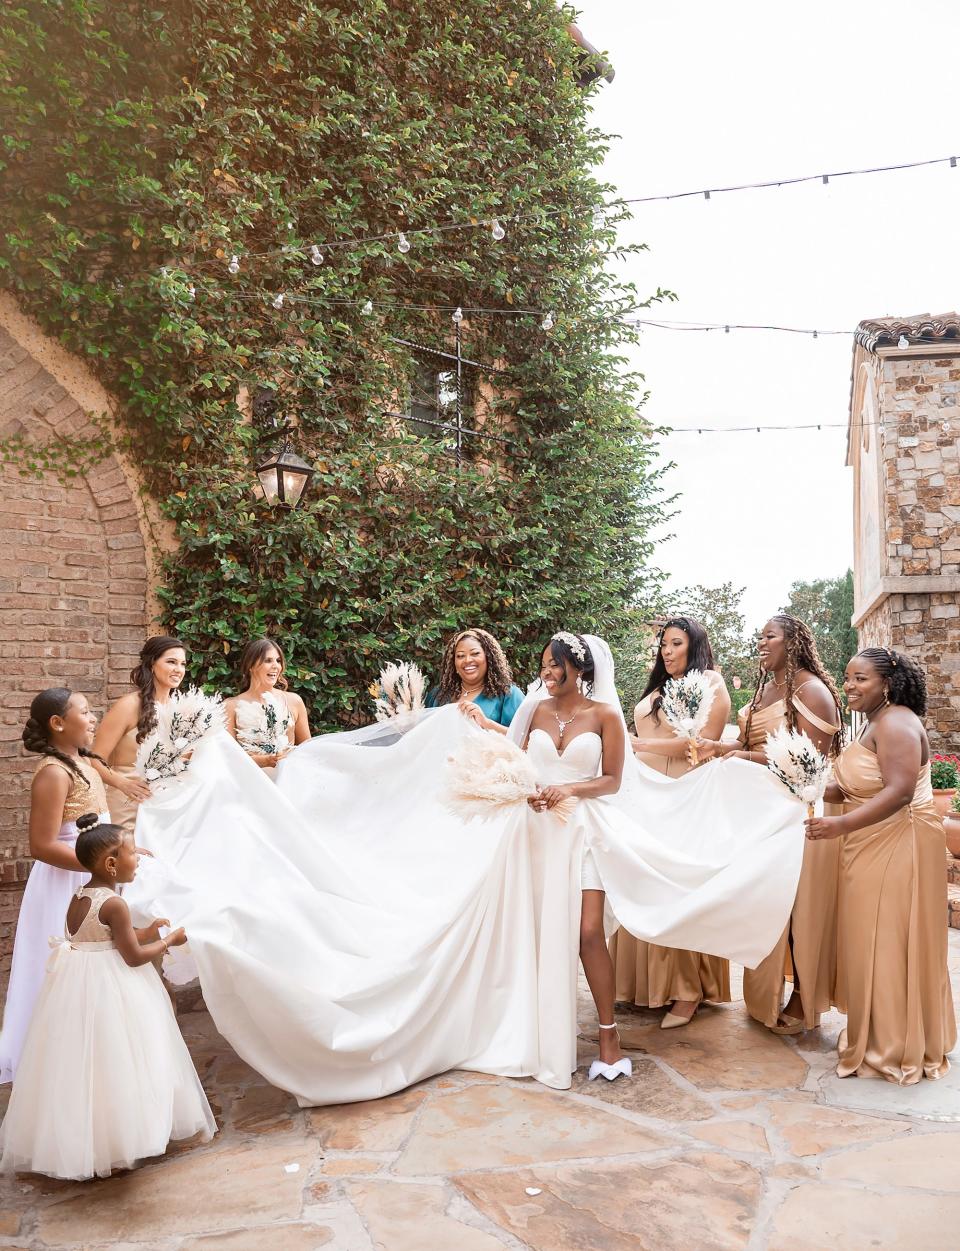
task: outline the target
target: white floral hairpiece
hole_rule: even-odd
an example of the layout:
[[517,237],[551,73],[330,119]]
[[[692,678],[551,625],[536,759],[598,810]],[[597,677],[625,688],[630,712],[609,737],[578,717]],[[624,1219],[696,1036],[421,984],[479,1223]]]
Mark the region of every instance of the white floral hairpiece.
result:
[[581,663],[585,662],[586,658],[586,652],[585,645],[579,637],[571,632],[562,631],[553,635],[551,641],[559,641],[566,644]]

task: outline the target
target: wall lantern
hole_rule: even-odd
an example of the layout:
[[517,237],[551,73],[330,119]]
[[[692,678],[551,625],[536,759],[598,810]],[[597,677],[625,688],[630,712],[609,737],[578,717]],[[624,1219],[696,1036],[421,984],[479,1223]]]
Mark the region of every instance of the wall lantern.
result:
[[283,444],[258,465],[256,470],[266,501],[272,506],[280,505],[292,509],[296,507],[308,483],[315,473],[314,468],[291,450],[286,437]]

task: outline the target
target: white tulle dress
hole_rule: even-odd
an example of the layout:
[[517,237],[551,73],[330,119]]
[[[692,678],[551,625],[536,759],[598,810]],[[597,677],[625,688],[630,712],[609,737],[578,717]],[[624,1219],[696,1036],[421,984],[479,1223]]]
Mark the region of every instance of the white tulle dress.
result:
[[100,908],[114,893],[106,888],[84,888],[77,893],[90,899],[89,911],[73,936],[67,932],[51,954],[45,980],[34,1011],[0,1137],[0,1170],[41,1173],[55,1178],[81,1180],[131,1167],[140,1160],[163,1153],[172,1139],[186,1139],[200,1132],[209,1140],[217,1126],[159,977],[151,964],[131,968],[114,946],[109,928],[99,920]]
[[[453,1067],[537,1079],[557,1088],[569,1087],[576,1062],[576,999],[583,860],[607,893],[610,916],[640,938],[757,964],[782,931],[795,894],[803,846],[803,807],[762,768],[733,760],[711,765],[675,780],[638,766],[617,796],[579,801],[566,824],[521,802],[468,822],[450,803],[446,763],[469,734],[483,734],[452,705],[429,713],[405,732],[380,736],[327,735],[291,751],[273,785],[225,732],[199,744],[188,771],[139,809],[138,842],[153,852],[124,897],[145,916],[162,915],[187,928],[192,961],[215,1024],[243,1059],[306,1106],[376,1098]],[[574,736],[561,756],[548,735],[534,730],[527,746],[542,784],[596,777],[603,745],[595,733]],[[520,709],[520,743],[531,718]]]

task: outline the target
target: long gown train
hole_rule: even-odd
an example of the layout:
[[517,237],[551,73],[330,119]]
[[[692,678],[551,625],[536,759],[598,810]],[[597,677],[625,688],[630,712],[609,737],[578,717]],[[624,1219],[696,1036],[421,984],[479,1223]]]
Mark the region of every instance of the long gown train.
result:
[[[756,964],[782,930],[795,892],[803,844],[803,808],[765,771],[731,760],[673,782],[644,770],[618,805],[606,800],[580,801],[567,825],[522,803],[467,823],[447,805],[445,763],[465,735],[480,733],[452,706],[429,714],[390,746],[360,746],[337,734],[303,743],[281,766],[274,785],[224,732],[199,744],[187,774],[140,807],[137,840],[157,857],[144,860],[126,899],[144,917],[161,914],[185,926],[207,1005],[220,1031],[254,1068],[306,1105],[376,1098],[453,1066],[512,1076],[533,1075],[555,1087],[567,1087],[576,1061],[575,1014],[581,858],[589,846],[618,921],[640,937]],[[534,732],[529,749],[544,783],[595,776],[601,743],[596,735],[578,735],[559,757],[548,736]],[[642,827],[629,813],[644,813]]]

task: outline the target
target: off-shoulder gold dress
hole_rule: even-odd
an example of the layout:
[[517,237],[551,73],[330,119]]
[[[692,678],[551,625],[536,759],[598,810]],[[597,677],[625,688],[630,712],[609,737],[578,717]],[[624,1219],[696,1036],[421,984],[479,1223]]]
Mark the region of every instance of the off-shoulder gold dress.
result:
[[[789,923],[775,948],[754,970],[744,970],[743,995],[749,1015],[769,1028],[776,1024],[783,1005],[785,978],[799,984],[803,1004],[805,1029],[816,1028],[821,1013],[829,1010],[836,999],[837,942],[836,929],[839,840],[805,840],[801,872],[794,906]],[[786,724],[787,712],[784,699],[754,711],[746,750],[763,751],[767,734]],[[837,729],[810,712],[794,691],[793,704],[798,713],[825,733],[833,734]],[[745,735],[748,707],[737,714],[742,739]],[[839,813],[842,809],[826,807],[826,811]]]
[[[658,946],[636,938],[623,928],[611,938],[610,949],[616,973],[616,1000],[622,1002],[633,1002],[639,1006],[660,1007],[678,1000],[726,1002],[730,1000],[729,961],[712,955]],[[676,735],[662,717],[654,721],[651,709],[656,692],[652,692],[636,706],[635,721],[638,737],[676,740]],[[668,776],[680,777],[692,768],[686,756],[675,758],[649,753],[638,753],[638,758],[647,766]]]
[[[956,1045],[957,1031],[947,964],[945,840],[942,821],[933,805],[929,762],[921,768],[913,801],[887,819],[838,839],[840,875],[838,945],[838,1004],[847,1014],[847,1026],[839,1045],[838,1075],[877,1074],[902,1086],[945,1076],[950,1066],[946,1055]],[[884,786],[876,754],[857,741],[844,750],[835,765],[835,778],[848,800],[848,812],[876,795]]]

